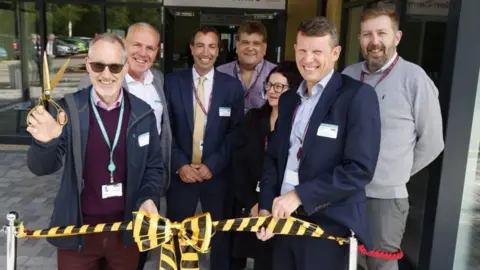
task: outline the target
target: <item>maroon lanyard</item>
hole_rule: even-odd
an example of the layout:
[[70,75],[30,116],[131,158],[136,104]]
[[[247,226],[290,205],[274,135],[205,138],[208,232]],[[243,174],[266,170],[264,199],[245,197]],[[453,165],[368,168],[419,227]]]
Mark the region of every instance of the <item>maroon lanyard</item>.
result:
[[[303,142],[310,123],[311,117],[311,115],[304,130],[302,138],[300,138],[300,146],[297,152],[297,161],[299,161],[301,157],[302,154]],[[292,130],[294,133],[293,128],[294,130],[294,124],[297,112],[300,105],[300,101],[299,101],[296,106],[293,116],[292,121]]]
[[[206,116],[208,116],[208,112],[205,108],[199,97],[198,98],[197,87],[196,89],[194,83],[193,85],[193,90],[196,101]],[[210,109],[212,99],[213,89],[212,90],[210,93],[209,99],[209,103],[208,110]],[[205,88],[205,85],[204,86]]]
[[[262,73],[265,66],[266,61],[264,60],[263,59],[263,63],[261,68],[256,77],[254,81],[250,86],[249,88],[246,88],[246,92],[244,94],[244,98],[247,98],[255,85],[257,82],[261,74]],[[237,69],[238,64],[236,63],[235,62],[234,69],[234,73],[238,80],[239,79],[242,83],[242,85],[244,85],[243,80],[239,78],[238,74]]]
[[[399,55],[397,55],[395,59],[391,65],[385,70],[380,78],[375,85],[374,88],[376,88],[376,87],[380,82],[386,78],[393,69],[397,63],[399,59]],[[366,73],[362,70],[360,76],[360,81],[363,82],[364,82],[364,78]]]

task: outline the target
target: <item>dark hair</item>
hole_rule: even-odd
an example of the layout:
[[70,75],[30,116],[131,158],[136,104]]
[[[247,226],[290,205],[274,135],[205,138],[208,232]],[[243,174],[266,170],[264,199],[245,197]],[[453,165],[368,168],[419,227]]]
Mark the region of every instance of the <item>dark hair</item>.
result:
[[219,33],[216,29],[216,28],[209,26],[203,26],[195,31],[191,37],[191,39],[190,44],[193,45],[195,44],[195,38],[198,33],[208,34],[209,33],[215,33],[215,34],[217,37],[217,44],[220,45],[220,37]]
[[262,36],[263,36],[263,42],[267,42],[267,33],[266,29],[264,25],[258,22],[254,21],[247,21],[241,25],[240,26],[237,31],[237,33],[236,40],[239,41],[240,36],[242,33],[251,34],[258,34]]
[[317,16],[303,21],[297,29],[297,33],[300,33],[305,36],[310,37],[323,37],[329,35],[331,39],[331,46],[334,47],[338,45],[339,41],[336,26],[326,18]]
[[279,73],[283,75],[287,80],[289,85],[289,90],[292,89],[297,89],[303,80],[303,78],[300,73],[296,64],[296,62],[292,61],[284,61],[280,63],[275,68],[271,70],[269,74],[266,78],[266,82],[269,81],[270,76],[274,73]]

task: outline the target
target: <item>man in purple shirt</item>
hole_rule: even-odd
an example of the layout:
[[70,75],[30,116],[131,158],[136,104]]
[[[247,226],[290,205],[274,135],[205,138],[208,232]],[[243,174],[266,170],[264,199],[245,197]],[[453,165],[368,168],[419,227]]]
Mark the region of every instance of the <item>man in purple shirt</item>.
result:
[[242,83],[244,89],[245,107],[245,112],[252,108],[259,108],[264,105],[265,101],[262,95],[264,87],[263,86],[266,78],[270,72],[276,65],[264,59],[266,53],[267,43],[267,33],[265,27],[260,23],[252,21],[248,21],[240,26],[237,33],[237,40],[236,51],[238,60],[219,66],[217,70],[239,79]]

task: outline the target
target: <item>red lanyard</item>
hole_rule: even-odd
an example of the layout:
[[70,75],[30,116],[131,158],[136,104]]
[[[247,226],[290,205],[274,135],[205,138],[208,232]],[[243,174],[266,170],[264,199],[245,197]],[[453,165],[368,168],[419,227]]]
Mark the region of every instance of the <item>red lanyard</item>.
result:
[[[256,77],[254,81],[250,86],[251,87],[247,88],[245,93],[244,94],[244,98],[247,98],[255,85],[257,82],[261,74],[262,73],[265,66],[266,61],[264,60],[261,68]],[[242,83],[242,85],[244,85],[243,80],[240,79],[238,75],[237,68],[238,64],[236,63],[235,62],[234,69],[234,73],[238,80],[239,79]]]
[[[194,83],[193,85],[193,90],[196,101],[206,116],[208,116],[208,112],[205,108],[199,97],[198,98],[197,87],[196,89]],[[208,110],[210,109],[212,99],[213,89],[212,90],[210,93],[209,99],[209,103]],[[205,86],[204,84],[204,88],[205,90]]]
[[[375,85],[374,88],[376,88],[376,87],[380,82],[386,78],[393,69],[397,63],[399,59],[399,55],[397,55],[395,59],[391,65],[385,70],[380,78]],[[362,70],[360,76],[360,81],[363,82],[364,82],[364,78],[366,73]]]
[[[311,115],[304,130],[302,138],[300,138],[300,142],[301,146],[299,148],[297,152],[297,161],[299,161],[301,157],[302,154],[303,142],[310,123],[311,117]],[[299,101],[296,106],[293,116],[292,121],[292,130],[293,132],[295,120],[298,109],[300,105],[300,101]],[[313,115],[313,110],[312,113]]]

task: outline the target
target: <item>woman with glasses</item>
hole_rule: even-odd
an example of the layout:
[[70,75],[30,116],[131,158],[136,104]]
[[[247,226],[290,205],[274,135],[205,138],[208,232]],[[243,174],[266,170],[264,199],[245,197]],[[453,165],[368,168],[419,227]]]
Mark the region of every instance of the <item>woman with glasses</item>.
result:
[[[233,155],[233,170],[234,192],[236,204],[235,210],[238,217],[258,216],[258,200],[259,184],[262,174],[264,153],[268,145],[269,139],[275,128],[275,124],[278,116],[278,104],[280,96],[285,92],[291,89],[295,91],[303,80],[294,61],[286,61],[281,63],[270,72],[264,84],[264,97],[267,101],[263,107],[249,110],[244,119]],[[255,270],[267,270],[272,269],[272,241],[262,242],[257,239],[254,233],[242,232],[237,232],[234,238],[233,256],[237,258],[248,258],[254,258],[255,262]],[[236,268],[232,270],[245,269],[245,264],[240,268]]]

